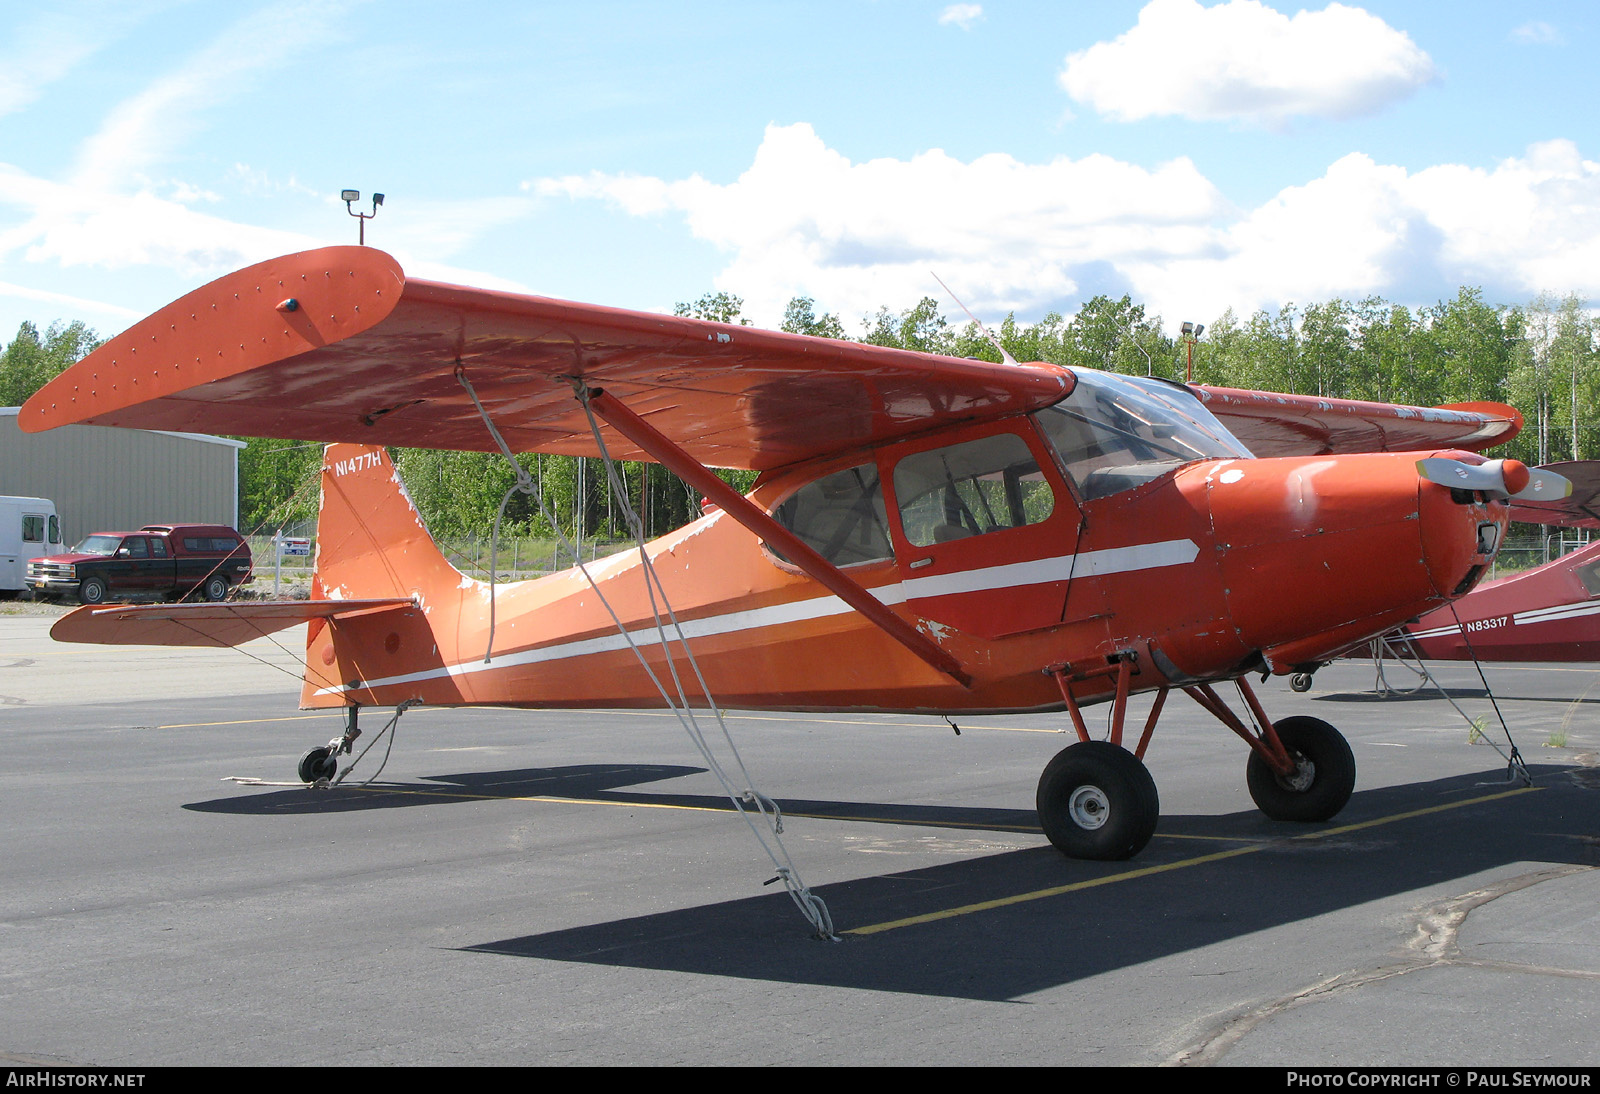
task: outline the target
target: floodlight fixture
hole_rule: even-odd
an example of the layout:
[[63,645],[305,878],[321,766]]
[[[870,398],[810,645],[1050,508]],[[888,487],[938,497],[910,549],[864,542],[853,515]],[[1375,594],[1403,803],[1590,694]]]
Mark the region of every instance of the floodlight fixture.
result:
[[1204,324],[1197,324],[1190,321],[1184,321],[1181,325],[1181,331],[1186,349],[1186,383],[1193,383],[1193,352],[1195,343],[1204,331]]
[[383,204],[385,195],[381,193],[373,193],[372,213],[364,213],[358,212],[351,208],[352,203],[359,201],[361,197],[360,191],[351,189],[341,191],[341,199],[347,204],[347,213],[359,219],[360,225],[358,236],[358,242],[364,246],[364,236],[365,220],[373,218],[376,214],[377,208]]

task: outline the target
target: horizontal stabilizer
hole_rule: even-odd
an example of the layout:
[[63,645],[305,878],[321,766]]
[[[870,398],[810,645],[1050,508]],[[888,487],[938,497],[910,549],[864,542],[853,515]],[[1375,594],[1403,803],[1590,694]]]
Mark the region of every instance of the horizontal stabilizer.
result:
[[51,637],[62,642],[172,646],[231,647],[311,620],[341,618],[416,607],[414,599],[406,598],[288,601],[250,601],[217,603],[84,606],[59,619],[51,629]]

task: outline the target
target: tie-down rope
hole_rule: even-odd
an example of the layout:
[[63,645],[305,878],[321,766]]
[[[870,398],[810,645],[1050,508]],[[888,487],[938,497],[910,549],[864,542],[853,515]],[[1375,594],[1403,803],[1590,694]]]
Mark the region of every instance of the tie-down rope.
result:
[[[772,863],[791,898],[819,938],[838,941],[826,904],[806,886],[781,839],[783,829],[781,808],[769,797],[757,790],[718,708],[648,554],[642,522],[632,506],[589,404],[587,387],[575,379],[573,387],[587,418],[625,521],[635,535],[658,640],[677,696],[675,701],[583,562],[580,552],[567,538],[533,487],[532,478],[518,462],[477,396],[462,367],[457,366],[456,377],[471,398],[483,422],[518,478],[505,496],[496,517],[494,536],[497,540],[502,514],[512,494],[520,491],[532,497],[563,546],[571,549],[579,569],[669,710],[673,713]],[[745,790],[739,792],[713,751],[684,690],[662,614],[663,605],[681,647],[739,771]],[[495,543],[491,540],[490,635],[484,663],[491,659],[494,621]],[[764,819],[769,831],[764,835],[751,816],[752,809]]]

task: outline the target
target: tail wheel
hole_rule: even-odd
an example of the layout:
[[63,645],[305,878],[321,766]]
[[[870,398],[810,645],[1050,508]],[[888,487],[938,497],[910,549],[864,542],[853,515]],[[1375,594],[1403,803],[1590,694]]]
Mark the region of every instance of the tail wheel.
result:
[[1303,693],[1309,691],[1313,685],[1313,677],[1311,673],[1303,672],[1296,672],[1291,675],[1290,680],[1291,689],[1297,693]]
[[1131,857],[1144,848],[1153,835],[1159,815],[1157,787],[1143,763],[1129,751],[1107,742],[1094,741],[1077,743],[1063,750],[1047,765],[1039,781],[1036,803],[1041,826],[1053,845],[1070,857],[1094,860],[1119,860]]
[[310,784],[322,779],[331,779],[337,774],[338,761],[333,749],[327,745],[308,750],[298,763],[298,774],[302,782]]
[[1345,738],[1330,724],[1314,717],[1294,716],[1274,723],[1274,730],[1296,767],[1289,775],[1279,775],[1253,750],[1247,765],[1247,783],[1251,796],[1260,810],[1271,819],[1304,822],[1326,821],[1341,811],[1353,793],[1356,772],[1353,754]]

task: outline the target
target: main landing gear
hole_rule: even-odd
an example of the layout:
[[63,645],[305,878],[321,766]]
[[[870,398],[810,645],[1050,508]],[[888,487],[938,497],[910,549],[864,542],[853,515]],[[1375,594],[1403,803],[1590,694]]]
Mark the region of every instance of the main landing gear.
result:
[[326,745],[310,749],[300,759],[297,770],[300,780],[313,786],[327,786],[338,773],[338,755],[351,753],[354,741],[362,734],[358,726],[359,706],[346,707],[345,731]]
[[[1122,860],[1139,853],[1153,836],[1159,814],[1158,790],[1142,760],[1170,688],[1159,688],[1140,740],[1131,752],[1122,745],[1123,722],[1137,662],[1131,654],[1110,665],[1074,674],[1066,664],[1046,669],[1058,682],[1080,740],[1051,759],[1039,781],[1036,803],[1041,826],[1053,845],[1070,857],[1095,860]],[[1254,726],[1244,724],[1207,683],[1180,688],[1251,747],[1245,778],[1256,807],[1273,820],[1312,822],[1328,820],[1342,809],[1354,792],[1355,762],[1347,741],[1333,726],[1319,719],[1299,715],[1271,723],[1246,679],[1235,681]],[[1070,685],[1110,675],[1117,676],[1110,739],[1092,741]]]

